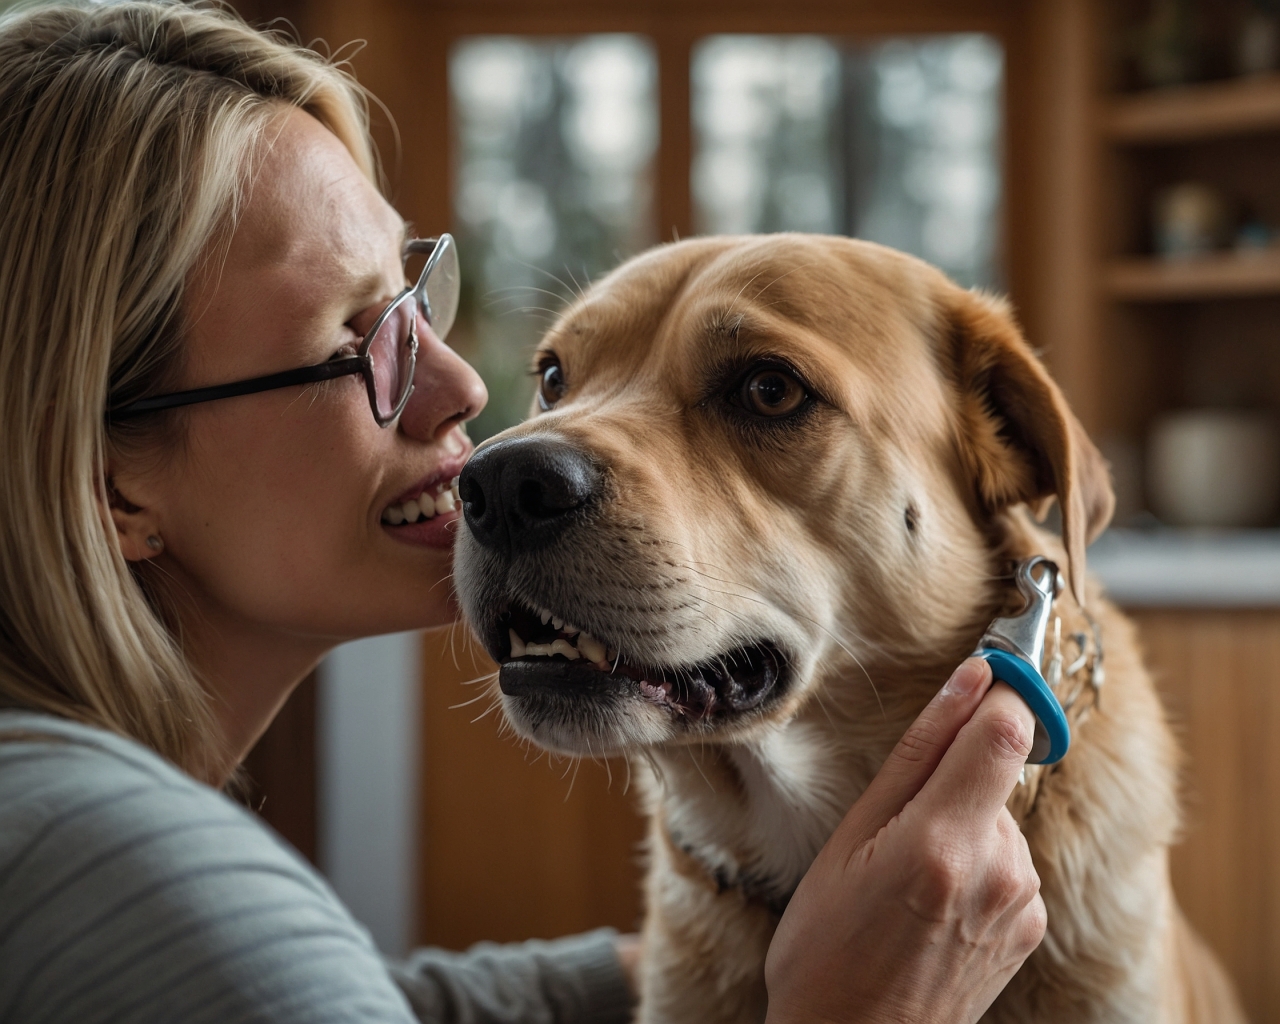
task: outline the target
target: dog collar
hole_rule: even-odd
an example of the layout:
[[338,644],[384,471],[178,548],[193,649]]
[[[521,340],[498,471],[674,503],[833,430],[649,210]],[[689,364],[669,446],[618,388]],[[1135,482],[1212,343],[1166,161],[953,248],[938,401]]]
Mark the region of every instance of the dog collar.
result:
[[1042,555],[1020,561],[1015,572],[1015,582],[1025,601],[1023,610],[1012,616],[993,619],[973,652],[991,665],[994,680],[1005,682],[1019,693],[1035,715],[1036,721],[1032,750],[1028,764],[1054,764],[1064,757],[1070,745],[1070,729],[1061,703],[1041,673],[1045,640],[1053,604],[1063,585],[1057,565]]

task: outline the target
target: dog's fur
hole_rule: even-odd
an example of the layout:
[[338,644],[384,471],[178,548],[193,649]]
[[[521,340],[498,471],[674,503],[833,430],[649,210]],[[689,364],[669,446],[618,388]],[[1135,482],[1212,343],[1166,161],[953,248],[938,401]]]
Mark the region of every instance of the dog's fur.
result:
[[[1107,682],[1095,693],[1087,666],[1062,684],[1074,732],[1070,755],[1053,768],[1032,767],[1008,803],[1030,845],[1048,912],[1048,934],[984,1020],[1228,1022],[1243,1020],[1228,980],[1180,915],[1170,888],[1166,853],[1178,829],[1178,751],[1129,624],[1085,576],[1085,546],[1109,520],[1112,502],[1106,467],[1000,300],[959,288],[919,260],[870,244],[829,237],[779,235],[696,240],[661,247],[623,265],[567,310],[539,347],[563,368],[567,389],[557,405],[503,436],[551,437],[588,453],[605,480],[590,506],[556,545],[500,557],[462,531],[456,578],[467,617],[498,661],[509,656],[500,616],[512,601],[550,609],[616,647],[625,661],[677,670],[767,639],[787,664],[777,689],[751,710],[691,716],[640,695],[629,678],[608,689],[503,697],[507,716],[520,733],[553,750],[582,755],[626,754],[641,768],[652,819],[640,1021],[700,1024],[759,1021],[764,1015],[763,962],[778,914],[816,853],[912,720],[997,614],[1017,609],[1010,569],[1019,558],[1043,552],[1065,567],[1070,585],[1055,604],[1064,637],[1090,629],[1082,605],[1102,627]],[[738,398],[742,376],[763,363],[788,368],[813,396],[799,413],[774,420],[749,413]],[[1063,539],[1038,529],[1028,513],[1057,498]]]

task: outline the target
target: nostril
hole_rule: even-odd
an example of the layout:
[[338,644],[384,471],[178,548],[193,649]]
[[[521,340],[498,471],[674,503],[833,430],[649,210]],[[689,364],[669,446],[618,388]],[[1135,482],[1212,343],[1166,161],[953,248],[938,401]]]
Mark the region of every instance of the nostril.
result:
[[467,475],[459,483],[459,497],[466,513],[476,518],[483,518],[486,508],[486,501],[483,488],[473,476]]

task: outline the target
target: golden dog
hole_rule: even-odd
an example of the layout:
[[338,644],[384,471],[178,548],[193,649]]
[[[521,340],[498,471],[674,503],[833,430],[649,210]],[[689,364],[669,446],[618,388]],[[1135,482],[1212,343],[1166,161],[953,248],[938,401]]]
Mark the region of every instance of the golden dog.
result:
[[[1073,749],[1059,765],[1030,768],[1008,803],[1031,848],[1048,912],[1048,935],[986,1015],[989,1021],[1242,1021],[1228,980],[1180,915],[1170,888],[1166,850],[1176,834],[1179,754],[1128,623],[1085,578],[1085,545],[1107,524],[1113,503],[1106,467],[1000,301],[961,289],[921,261],[871,244],[831,237],[782,235],[698,240],[660,247],[621,266],[567,310],[538,347],[538,415],[480,447],[459,484],[468,527],[458,539],[456,580],[467,619],[498,662],[505,713],[519,734],[573,756],[629,755],[642,770],[651,818],[641,1022],[760,1022],[766,1009],[763,960],[780,912],[819,849],[909,724],[997,614],[1017,609],[1011,570],[1017,559],[1043,552],[1067,568],[1070,585],[1056,603],[1061,696],[1073,728]],[[1063,540],[1037,529],[1027,512],[1057,498]]]

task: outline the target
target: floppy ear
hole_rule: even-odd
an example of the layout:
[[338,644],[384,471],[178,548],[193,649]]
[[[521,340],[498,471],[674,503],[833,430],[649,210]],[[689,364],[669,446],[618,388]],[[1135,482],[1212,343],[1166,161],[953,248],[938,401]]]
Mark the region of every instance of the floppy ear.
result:
[[981,505],[991,511],[1024,501],[1042,513],[1055,495],[1061,510],[1063,538],[1068,557],[1068,574],[1075,598],[1084,605],[1085,547],[1105,528],[1113,513],[1114,499],[1107,464],[1069,408],[1061,392],[1021,334],[1006,303],[981,294],[955,289],[950,299],[943,352],[959,392],[961,459],[975,485]]

